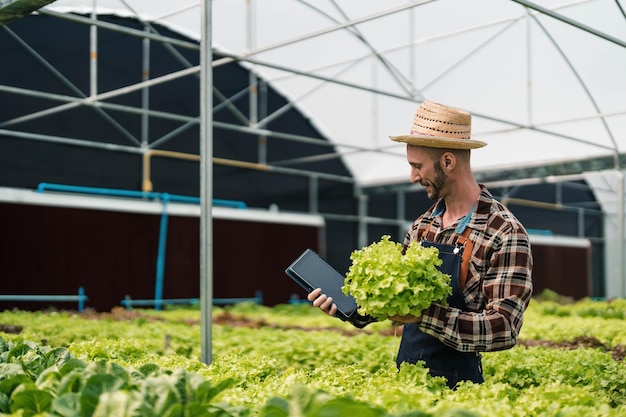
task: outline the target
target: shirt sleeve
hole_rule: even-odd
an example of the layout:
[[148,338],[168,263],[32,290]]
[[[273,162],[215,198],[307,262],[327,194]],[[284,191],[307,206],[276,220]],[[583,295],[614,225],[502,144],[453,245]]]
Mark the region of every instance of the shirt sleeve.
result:
[[485,306],[482,311],[470,312],[435,304],[423,312],[420,325],[422,331],[437,338],[447,345],[459,351],[496,351],[510,348],[515,345],[523,320],[523,315],[532,295],[532,257],[530,244],[527,233],[521,228],[502,234],[490,249],[488,266],[484,275],[482,289],[485,299]]

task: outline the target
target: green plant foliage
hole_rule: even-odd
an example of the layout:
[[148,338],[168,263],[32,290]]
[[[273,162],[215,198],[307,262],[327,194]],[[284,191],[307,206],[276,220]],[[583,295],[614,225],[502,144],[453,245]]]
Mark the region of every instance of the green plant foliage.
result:
[[313,391],[301,385],[295,385],[292,390],[288,399],[277,397],[270,398],[260,412],[260,417],[283,417],[298,416],[319,417],[348,416],[371,417],[384,417],[389,415],[384,409],[372,406],[366,403],[357,401],[351,398],[347,397],[338,398],[330,396],[328,393],[318,390]]
[[383,235],[381,240],[352,253],[350,258],[352,262],[346,277],[343,289],[345,294],[350,294],[356,299],[360,314],[368,314],[380,320],[385,320],[389,317],[397,315],[403,316],[408,315],[418,316],[434,302],[446,305],[446,299],[451,293],[450,276],[440,272],[437,268],[442,262],[438,256],[438,249],[434,247],[423,247],[417,242],[412,242],[403,256],[401,244],[391,241],[389,235]]
[[[626,333],[624,329],[624,321],[620,319],[614,319],[613,315],[626,313],[626,304],[624,300],[596,301],[585,299],[575,303],[563,305],[552,302],[538,302],[533,300],[525,313],[524,323],[520,336],[526,339],[539,339],[557,341],[571,340],[579,336],[595,337],[600,342],[610,347],[618,345],[626,345]],[[594,310],[593,314],[588,313]]]
[[13,414],[25,417],[44,416],[80,417],[87,416],[129,416],[179,417],[188,416],[224,416],[231,415],[225,407],[212,405],[213,401],[218,394],[233,384],[231,380],[224,380],[217,384],[212,384],[198,374],[189,372],[182,368],[172,370],[160,369],[156,364],[145,364],[138,369],[126,368],[116,363],[102,360],[85,365],[79,360],[70,356],[65,348],[54,349],[18,340],[14,342],[0,338],[1,356],[6,362],[0,363],[0,412]]
[[[204,365],[200,360],[200,313],[197,309],[164,311],[134,310],[133,315],[101,319],[88,315],[10,311],[0,312],[0,322],[24,327],[22,334],[0,334],[0,416],[67,417],[99,416],[114,417],[172,416],[267,417],[299,416],[466,417],[542,417],[546,416],[619,417],[626,415],[626,367],[623,361],[612,358],[610,349],[618,349],[625,333],[623,321],[614,316],[623,308],[620,300],[588,300],[557,306],[569,314],[550,314],[554,301],[532,301],[526,315],[518,346],[506,351],[483,353],[485,384],[462,383],[455,392],[447,388],[442,378],[432,378],[422,364],[395,366],[399,338],[391,335],[389,321],[358,331],[308,305],[270,307],[243,305],[215,309],[216,318],[227,314],[233,322],[212,326],[212,362]],[[556,348],[549,343],[596,337],[599,347]],[[536,346],[524,344],[535,340],[545,342]],[[167,334],[170,346],[163,345]]]

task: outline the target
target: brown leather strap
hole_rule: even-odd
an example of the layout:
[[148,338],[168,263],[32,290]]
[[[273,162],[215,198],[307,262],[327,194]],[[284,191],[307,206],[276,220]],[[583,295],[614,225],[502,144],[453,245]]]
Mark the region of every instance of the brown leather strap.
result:
[[433,220],[428,225],[426,229],[422,232],[421,239],[426,240],[428,235],[430,231],[430,229],[434,221],[434,217]]
[[462,291],[463,290],[469,273],[469,265],[473,249],[473,243],[468,237],[471,230],[468,226],[463,233],[457,240],[457,242],[464,246],[461,266],[460,268],[459,285]]

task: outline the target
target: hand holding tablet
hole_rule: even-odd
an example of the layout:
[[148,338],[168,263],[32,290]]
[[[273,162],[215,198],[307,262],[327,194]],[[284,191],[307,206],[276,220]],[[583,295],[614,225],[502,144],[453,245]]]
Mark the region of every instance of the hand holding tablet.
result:
[[336,270],[315,252],[310,249],[306,249],[284,272],[309,293],[317,288],[321,288],[322,292],[333,299],[333,301],[337,307],[337,311],[336,315],[344,321],[349,319],[355,312],[358,307],[353,297],[345,295],[342,290],[344,283],[345,277]]

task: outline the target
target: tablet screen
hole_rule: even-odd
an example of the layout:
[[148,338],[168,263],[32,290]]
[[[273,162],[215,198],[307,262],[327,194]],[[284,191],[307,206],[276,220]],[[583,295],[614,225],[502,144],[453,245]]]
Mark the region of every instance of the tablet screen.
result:
[[333,298],[333,302],[337,305],[338,310],[337,315],[344,320],[350,317],[357,308],[357,304],[353,297],[344,295],[341,288],[344,284],[345,277],[336,270],[315,252],[308,249],[288,267],[285,272],[289,276],[300,285],[308,292],[320,287],[323,293]]

